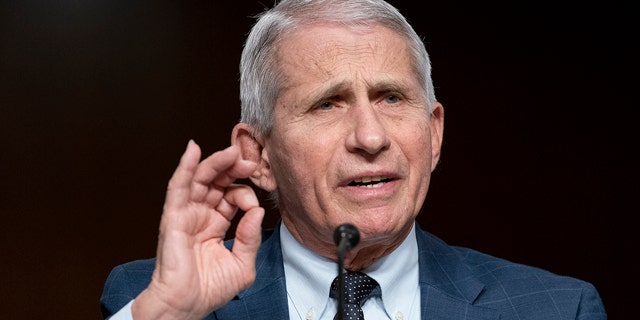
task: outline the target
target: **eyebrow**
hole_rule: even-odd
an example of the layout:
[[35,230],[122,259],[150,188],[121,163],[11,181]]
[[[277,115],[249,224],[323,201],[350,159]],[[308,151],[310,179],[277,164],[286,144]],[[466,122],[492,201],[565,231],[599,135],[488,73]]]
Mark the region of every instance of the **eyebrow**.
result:
[[[328,88],[319,90],[317,93],[309,95],[308,99],[311,103],[315,103],[319,101],[338,96],[342,93],[348,90],[351,86],[352,82],[350,81],[342,81],[329,86]],[[375,93],[386,92],[405,92],[407,89],[406,85],[402,84],[397,81],[387,80],[382,80],[384,81],[379,81],[374,84],[367,84],[367,91]]]
[[388,80],[383,80],[385,81],[380,81],[374,84],[369,86],[369,91],[376,92],[393,92],[406,93],[408,87],[405,83],[401,82]]
[[311,94],[308,98],[311,103],[315,103],[322,100],[332,97],[336,97],[346,90],[351,86],[351,81],[342,81],[329,86],[328,88],[319,90],[317,93]]

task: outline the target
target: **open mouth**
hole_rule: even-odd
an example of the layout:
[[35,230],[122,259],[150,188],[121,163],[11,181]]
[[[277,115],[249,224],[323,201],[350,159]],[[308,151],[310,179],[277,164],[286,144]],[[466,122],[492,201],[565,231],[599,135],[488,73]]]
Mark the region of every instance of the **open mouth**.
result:
[[347,185],[350,186],[369,188],[375,188],[383,186],[386,183],[392,181],[392,179],[379,176],[373,176],[371,177],[365,177],[353,180]]

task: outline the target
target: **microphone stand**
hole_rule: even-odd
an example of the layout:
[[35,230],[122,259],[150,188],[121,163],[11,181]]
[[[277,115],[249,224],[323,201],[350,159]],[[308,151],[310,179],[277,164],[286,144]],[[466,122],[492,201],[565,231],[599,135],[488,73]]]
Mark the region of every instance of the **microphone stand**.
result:
[[338,305],[337,320],[343,320],[344,298],[345,285],[344,282],[344,253],[356,246],[359,241],[359,230],[353,225],[345,222],[337,227],[334,232],[334,241],[337,246],[338,289]]

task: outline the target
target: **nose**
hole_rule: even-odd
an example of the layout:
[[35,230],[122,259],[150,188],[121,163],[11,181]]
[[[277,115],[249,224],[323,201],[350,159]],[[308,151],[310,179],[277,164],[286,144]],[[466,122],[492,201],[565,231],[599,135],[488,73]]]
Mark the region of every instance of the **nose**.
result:
[[351,123],[351,129],[346,141],[347,149],[351,152],[359,152],[373,155],[388,148],[390,143],[389,137],[385,125],[380,116],[376,111],[374,106],[369,104],[352,107],[349,113],[349,119],[345,119]]

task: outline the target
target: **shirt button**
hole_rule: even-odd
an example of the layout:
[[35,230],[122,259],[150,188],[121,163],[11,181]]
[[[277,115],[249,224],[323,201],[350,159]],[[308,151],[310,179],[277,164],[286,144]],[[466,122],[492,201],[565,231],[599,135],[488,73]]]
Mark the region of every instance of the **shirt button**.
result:
[[314,309],[312,308],[308,310],[305,316],[305,320],[313,320],[315,315]]
[[401,311],[397,311],[399,312],[396,312],[395,317],[396,320],[403,320],[404,318],[404,316],[402,312]]

